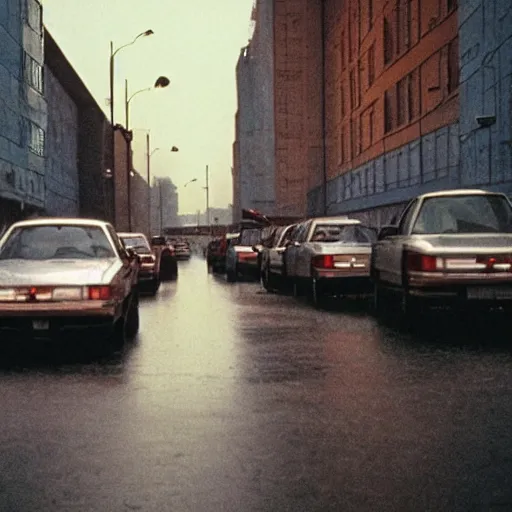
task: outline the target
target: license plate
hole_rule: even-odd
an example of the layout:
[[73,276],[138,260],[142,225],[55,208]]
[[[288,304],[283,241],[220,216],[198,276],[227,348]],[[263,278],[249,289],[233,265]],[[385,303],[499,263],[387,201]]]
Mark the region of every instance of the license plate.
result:
[[36,330],[48,330],[49,328],[49,321],[47,320],[33,320],[33,329]]
[[471,300],[501,300],[512,299],[512,287],[468,287],[467,292],[467,298]]

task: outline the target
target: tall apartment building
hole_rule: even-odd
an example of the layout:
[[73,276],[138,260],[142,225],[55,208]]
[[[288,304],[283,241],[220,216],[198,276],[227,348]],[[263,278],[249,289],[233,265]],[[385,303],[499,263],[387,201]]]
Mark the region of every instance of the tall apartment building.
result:
[[41,3],[37,0],[3,0],[0,12],[0,215],[0,230],[11,222],[44,208],[45,190],[44,182],[45,162],[45,137],[47,121],[47,108],[43,93],[43,41],[44,35]]
[[[403,204],[419,192],[458,187],[485,187],[512,193],[512,141],[511,127],[512,105],[512,11],[509,0],[308,0],[259,0],[256,5],[272,13],[264,19],[257,16],[255,34],[265,33],[269,39],[258,47],[268,48],[269,40],[274,51],[252,52],[253,59],[270,59],[273,76],[273,112],[275,159],[274,212],[285,214],[292,204],[308,204],[302,211],[310,215],[349,213],[360,216],[377,225],[387,221],[403,208]],[[247,163],[241,146],[244,136],[240,136],[235,168],[242,169]],[[237,125],[244,126],[246,105],[239,104]],[[262,102],[266,94],[254,89],[252,103]],[[258,29],[258,24],[270,20],[273,31]],[[244,196],[240,194],[233,202],[245,208]],[[244,181],[243,173],[235,171],[236,179]],[[252,182],[252,188],[258,188],[260,181]]]

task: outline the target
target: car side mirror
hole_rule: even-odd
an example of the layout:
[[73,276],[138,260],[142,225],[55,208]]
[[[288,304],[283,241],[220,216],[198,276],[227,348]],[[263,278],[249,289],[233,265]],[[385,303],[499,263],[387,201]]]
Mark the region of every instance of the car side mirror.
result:
[[131,247],[127,247],[126,250],[128,256],[130,260],[132,260],[138,258],[138,256],[134,249]]
[[380,230],[378,234],[378,240],[382,240],[389,237],[398,235],[398,226],[392,225],[388,225],[390,226],[383,226]]

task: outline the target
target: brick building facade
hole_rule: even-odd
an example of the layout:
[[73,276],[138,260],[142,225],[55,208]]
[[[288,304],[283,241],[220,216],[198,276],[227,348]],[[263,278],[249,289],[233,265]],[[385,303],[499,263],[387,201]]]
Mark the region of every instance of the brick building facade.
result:
[[[271,59],[273,65],[275,140],[275,211],[284,214],[292,210],[291,205],[308,204],[302,210],[309,215],[350,213],[376,225],[386,222],[403,208],[404,203],[418,193],[446,188],[483,186],[512,193],[512,148],[511,139],[512,95],[512,11],[510,0],[278,0],[258,0],[256,8],[263,4],[273,12],[272,53],[253,53],[253,59]],[[479,125],[476,117],[486,115],[496,119],[487,126]],[[238,167],[244,167],[244,153],[240,150]],[[239,104],[239,116],[245,110]]]

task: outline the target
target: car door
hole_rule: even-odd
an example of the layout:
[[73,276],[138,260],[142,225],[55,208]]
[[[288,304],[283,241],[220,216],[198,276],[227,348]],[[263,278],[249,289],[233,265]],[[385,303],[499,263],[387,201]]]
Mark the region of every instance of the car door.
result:
[[305,236],[306,226],[307,223],[302,223],[298,225],[297,230],[293,233],[291,238],[291,242],[286,249],[285,254],[285,262],[287,274],[290,277],[295,277],[297,274],[297,255],[301,244],[301,240],[304,240]]
[[380,271],[380,279],[396,286],[401,286],[402,282],[402,259],[404,244],[408,237],[411,229],[411,225],[415,218],[419,204],[419,199],[415,199],[407,205],[400,218],[398,225],[398,235],[388,237],[378,242],[379,247],[376,254],[376,268]]
[[311,250],[309,242],[312,235],[314,229],[314,225],[313,221],[308,221],[305,226],[305,230],[301,234],[300,245],[297,249],[296,264],[296,275],[300,277],[310,277],[311,261]]
[[122,276],[124,296],[128,296],[131,292],[133,286],[137,283],[138,275],[138,265],[135,258],[130,257],[121,240],[113,227],[110,224],[107,228],[114,244],[118,255],[122,263],[121,278]]

